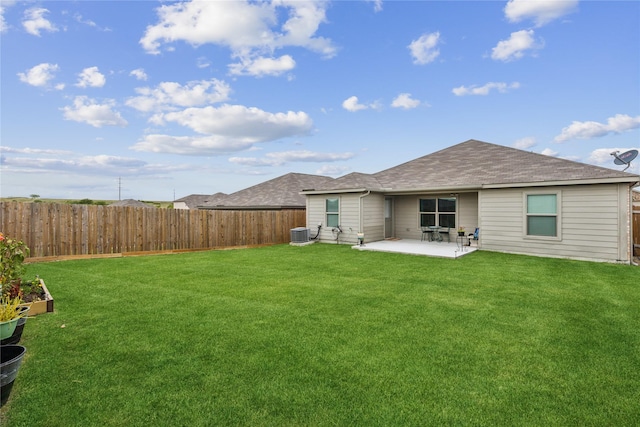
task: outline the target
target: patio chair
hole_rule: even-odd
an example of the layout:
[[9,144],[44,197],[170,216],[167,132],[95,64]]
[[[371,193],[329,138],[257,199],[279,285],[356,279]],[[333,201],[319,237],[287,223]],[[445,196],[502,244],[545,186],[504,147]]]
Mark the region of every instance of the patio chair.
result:
[[426,237],[428,241],[432,241],[433,237],[433,229],[432,229],[429,227],[420,227],[422,228],[422,232],[421,241],[424,241]]
[[474,233],[470,233],[469,236],[470,240],[475,240],[476,242],[479,238],[479,228],[475,228],[475,229]]
[[479,238],[479,231],[480,229],[476,227],[474,233],[469,233],[468,238],[470,247],[472,242],[473,241],[475,246],[477,246]]
[[441,236],[442,239],[445,234],[449,243],[450,241],[450,233],[451,227],[447,227],[446,229],[444,228],[442,228],[439,232]]

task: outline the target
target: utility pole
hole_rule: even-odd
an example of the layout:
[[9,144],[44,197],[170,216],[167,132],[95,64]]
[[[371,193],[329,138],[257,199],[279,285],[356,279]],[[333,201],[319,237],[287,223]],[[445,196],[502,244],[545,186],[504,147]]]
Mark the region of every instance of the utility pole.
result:
[[121,177],[119,177],[118,180],[118,200],[121,201]]

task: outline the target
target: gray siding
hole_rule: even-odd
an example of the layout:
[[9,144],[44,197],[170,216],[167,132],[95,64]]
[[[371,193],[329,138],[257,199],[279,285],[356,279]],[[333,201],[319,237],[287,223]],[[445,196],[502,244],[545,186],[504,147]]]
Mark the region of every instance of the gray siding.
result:
[[[479,200],[481,223],[481,247],[486,250],[554,257],[563,257],[603,261],[629,261],[629,251],[624,249],[629,247],[629,229],[627,216],[619,212],[630,212],[624,206],[627,192],[624,184],[605,184],[600,185],[553,187],[542,189],[505,189],[483,190]],[[559,240],[526,237],[524,193],[538,191],[560,192],[560,205]]]
[[372,193],[362,199],[363,205],[363,210],[362,214],[363,218],[362,225],[363,223],[362,230],[365,235],[365,242],[370,242],[382,240],[384,239],[384,203],[385,197],[381,194]]
[[394,199],[395,212],[394,210],[395,230],[395,237],[403,239],[421,239],[421,230],[419,225],[418,208],[419,210],[418,203],[419,196],[415,195],[409,196],[396,196]]
[[[359,206],[361,194],[348,194],[337,194],[313,195],[307,196],[307,227],[311,229],[312,234],[315,235],[318,224],[322,222],[322,227],[318,241],[323,242],[336,242],[346,244],[357,244],[357,234],[360,229],[360,213]],[[325,208],[325,200],[328,198],[337,198],[340,200],[339,204],[340,226],[343,232],[339,234],[331,227],[326,227]]]
[[458,220],[458,227],[463,226],[465,227],[465,234],[470,234],[474,232],[476,227],[479,227],[478,197],[478,193],[474,192],[472,193],[463,193],[459,194],[457,207],[458,213],[457,222]]

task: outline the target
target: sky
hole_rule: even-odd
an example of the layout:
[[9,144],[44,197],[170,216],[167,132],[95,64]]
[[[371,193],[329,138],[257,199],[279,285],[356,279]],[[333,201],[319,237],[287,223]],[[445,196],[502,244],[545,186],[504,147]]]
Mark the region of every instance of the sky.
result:
[[[126,199],[168,201],[194,194],[232,193],[291,172],[339,177],[352,172],[374,173],[472,139],[619,170],[610,153],[640,148],[640,1],[517,0],[501,1],[202,1],[0,1],[0,196],[108,200]],[[627,171],[640,174],[640,157]],[[460,168],[474,160],[460,158]]]

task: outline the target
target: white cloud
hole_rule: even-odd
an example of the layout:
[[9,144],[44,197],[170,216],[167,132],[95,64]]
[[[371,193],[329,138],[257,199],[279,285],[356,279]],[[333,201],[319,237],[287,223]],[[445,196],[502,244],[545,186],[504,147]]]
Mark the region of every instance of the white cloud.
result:
[[199,136],[174,136],[157,134],[145,135],[144,138],[131,147],[133,150],[142,152],[167,153],[185,155],[220,155],[232,153],[248,149],[252,146],[253,142],[235,138],[231,138],[219,135]]
[[247,166],[280,166],[290,162],[332,162],[348,160],[354,157],[354,153],[347,152],[345,153],[328,153],[314,152],[306,150],[291,151],[267,153],[264,158],[248,157],[233,157],[229,159],[230,162]]
[[313,123],[305,112],[270,113],[256,108],[249,108],[238,105],[223,105],[217,108],[210,106],[202,108],[189,108],[183,111],[156,115],[157,124],[162,124],[166,121],[173,122],[191,129],[206,136],[175,136],[156,134],[146,136],[131,148],[137,151],[157,152],[190,155],[212,155],[225,154],[252,149],[256,143],[272,141],[288,137],[306,135],[311,131]]
[[393,100],[391,106],[395,108],[411,109],[415,108],[419,106],[421,102],[417,100],[411,98],[411,94],[407,93],[401,93]]
[[172,171],[193,170],[193,166],[183,165],[173,165],[150,164],[145,161],[128,157],[106,155],[102,154],[90,156],[68,151],[54,150],[24,149],[14,149],[3,147],[4,152],[23,154],[23,156],[3,158],[3,168],[33,172],[59,172],[90,176],[102,175],[119,176],[128,176],[155,175]]
[[318,169],[314,172],[319,175],[330,176],[339,176],[345,173],[350,171],[350,168],[346,166],[332,165],[324,165]]
[[536,141],[535,137],[523,137],[525,138],[518,139],[513,145],[514,148],[517,148],[523,150],[529,149],[537,144]]
[[426,64],[434,61],[439,55],[439,49],[437,48],[439,41],[440,33],[438,32],[428,34],[424,34],[416,40],[413,40],[408,47],[413,58],[413,62],[416,64]]
[[543,43],[536,43],[533,30],[523,30],[511,33],[510,38],[507,40],[500,41],[492,50],[491,59],[507,62],[522,58],[526,51],[540,49],[543,47]]
[[383,0],[367,0],[368,2],[372,2],[374,5],[374,12],[381,12],[383,8]]
[[[148,26],[139,44],[149,53],[158,54],[163,45],[183,41],[197,47],[206,44],[217,44],[230,48],[232,57],[239,58],[241,62],[231,65],[232,72],[252,75],[264,71],[271,75],[277,75],[296,64],[290,56],[282,56],[278,59],[264,58],[265,54],[272,54],[275,50],[289,46],[300,47],[319,53],[326,57],[333,57],[337,51],[330,40],[315,35],[320,25],[326,21],[325,14],[327,3],[323,1],[312,1],[280,0],[269,3],[265,2],[233,1],[229,2],[207,1],[197,1],[183,2],[161,6],[157,10],[159,20],[157,24]],[[280,26],[280,17],[286,15],[286,19]]]
[[555,142],[564,142],[573,139],[589,139],[604,136],[608,134],[619,134],[640,127],[640,116],[632,117],[628,115],[618,114],[607,119],[607,124],[592,121],[584,121],[586,122],[573,121],[572,124],[562,129],[561,134],[555,137]]
[[492,90],[496,90],[501,93],[505,93],[512,89],[516,89],[520,87],[520,83],[516,82],[509,84],[501,82],[489,82],[482,86],[472,86],[468,87],[462,86],[452,89],[452,91],[456,96],[477,95],[487,96]]
[[66,150],[46,149],[37,149],[27,147],[21,148],[16,148],[4,146],[0,146],[0,152],[8,153],[29,154],[36,154],[59,155],[67,155],[72,152]]
[[296,64],[294,59],[289,55],[284,55],[278,58],[261,57],[251,58],[241,58],[241,62],[229,65],[230,74],[235,75],[242,75],[261,76],[266,75],[277,76],[294,69]]
[[193,107],[201,105],[223,102],[228,100],[231,89],[228,84],[223,81],[214,78],[210,80],[191,81],[184,85],[174,82],[163,82],[154,88],[144,87],[135,89],[139,96],[130,98],[126,101],[126,105],[144,112],[170,110],[176,107]]
[[145,73],[144,69],[140,68],[134,70],[132,70],[129,75],[132,76],[133,76],[138,80],[146,81],[148,78],[147,74]]
[[28,70],[24,73],[18,73],[19,80],[30,85],[38,87],[43,87],[47,86],[50,81],[55,77],[54,73],[59,70],[58,64],[42,63],[35,66]]
[[0,0],[0,33],[2,33],[8,31],[9,26],[7,24],[4,18],[4,13],[7,7],[11,6],[15,4],[15,0]]
[[23,26],[28,33],[39,37],[41,31],[55,32],[58,31],[57,27],[44,17],[45,14],[49,13],[49,10],[42,8],[28,8],[24,13],[24,18],[22,22]]
[[164,120],[177,123],[202,134],[217,135],[222,137],[240,140],[245,142],[256,143],[276,140],[288,137],[306,135],[312,130],[313,123],[309,116],[303,112],[270,113],[254,107],[251,108],[239,105],[230,105],[226,104],[219,107],[189,108],[183,111],[168,113],[164,115]]
[[359,111],[360,110],[367,109],[367,105],[359,104],[358,101],[358,97],[356,96],[352,96],[342,102],[342,107],[347,110],[353,112]]
[[553,150],[549,148],[545,148],[541,153],[541,154],[552,157],[556,157],[558,154],[558,152]]
[[540,27],[554,20],[572,12],[578,4],[578,0],[509,0],[504,9],[505,15],[510,22],[519,22],[525,19],[532,19],[536,26]]
[[211,65],[209,60],[206,57],[202,56],[197,58],[197,62],[196,66],[201,69],[209,67]]
[[83,18],[83,16],[78,13],[74,14],[74,18],[77,22],[88,26],[96,29],[100,31],[108,32],[112,30],[108,28],[103,28],[99,26],[93,21],[92,20]]
[[96,101],[85,96],[77,96],[74,100],[72,106],[67,106],[62,108],[65,119],[88,124],[95,127],[110,126],[125,126],[128,124],[126,120],[122,118],[119,112],[114,111],[115,101],[111,100],[107,100],[101,104],[97,103]]
[[88,87],[102,87],[106,84],[106,79],[104,75],[100,73],[98,67],[93,67],[85,68],[79,75],[78,81],[76,86],[85,88]]

